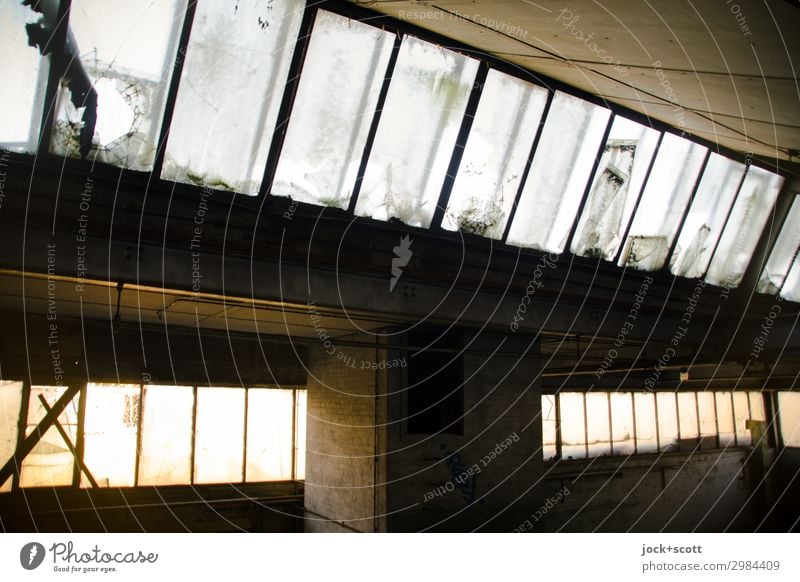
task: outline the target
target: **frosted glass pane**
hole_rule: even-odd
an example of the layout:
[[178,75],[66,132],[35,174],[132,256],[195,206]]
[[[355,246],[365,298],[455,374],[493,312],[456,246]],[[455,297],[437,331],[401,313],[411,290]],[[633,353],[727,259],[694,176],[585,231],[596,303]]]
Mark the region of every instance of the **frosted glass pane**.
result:
[[[77,44],[77,55],[91,85],[75,79],[61,85],[58,104],[58,114],[50,146],[52,153],[78,157],[82,155],[120,167],[144,171],[152,170],[181,28],[183,23],[185,3],[178,0],[72,0],[70,12],[70,29]],[[90,152],[88,143],[81,145],[81,127],[93,128]]]
[[548,96],[547,90],[495,70],[489,70],[455,181],[449,199],[442,225],[447,230],[458,230],[495,239],[502,239],[510,211],[513,205]]
[[660,269],[664,264],[694,187],[707,151],[704,147],[669,133],[665,133],[644,190],[619,260],[619,266],[627,264],[636,268],[650,271]]
[[584,420],[584,408],[583,393],[563,393],[559,395],[560,401],[562,452],[562,459],[578,459],[586,457],[586,436]]
[[729,287],[736,287],[741,281],[766,223],[772,211],[783,181],[782,177],[754,166],[750,166],[724,232],[710,265],[706,279],[708,283]]
[[716,436],[717,432],[714,394],[711,392],[697,392],[697,402],[698,406],[700,423],[699,428],[701,437],[712,436]]
[[198,3],[170,130],[162,178],[253,195],[259,190],[306,2],[299,0],[275,0],[269,3],[220,0]]
[[791,301],[800,302],[800,255],[798,255],[793,264],[786,278],[786,280],[780,296]]
[[295,479],[301,480],[305,479],[306,442],[307,410],[307,390],[297,390],[296,395],[296,428],[295,432],[296,452],[296,456],[295,460],[296,470]]
[[[52,426],[43,434],[41,439],[22,462],[20,482],[21,487],[52,486],[64,486],[73,484],[74,457],[66,443],[56,428]],[[67,388],[63,386],[33,386],[31,390],[26,431],[26,436],[32,434],[39,423],[47,413],[38,398],[42,394],[51,408],[65,392]],[[76,446],[78,398],[76,395],[59,416],[58,420],[73,446]]]
[[356,214],[382,220],[396,218],[411,226],[428,227],[436,207],[478,68],[478,61],[407,35],[403,40],[358,199]]
[[[139,415],[140,385],[94,384],[89,382],[87,390],[86,413],[84,427],[84,462],[94,478],[100,486],[126,487],[135,485],[135,469]],[[81,486],[90,486],[88,479],[82,474]]]
[[751,444],[751,436],[749,430],[746,429],[746,421],[750,418],[748,394],[745,392],[733,392],[734,400],[735,429],[738,446],[745,446]]
[[679,426],[681,440],[696,438],[699,436],[698,417],[696,394],[693,392],[680,392],[677,394],[678,402]]
[[655,394],[649,393],[634,393],[634,399],[636,426],[636,441],[638,453],[650,453],[657,452],[658,448],[657,428],[656,419],[656,405]]
[[0,147],[14,151],[32,153],[36,151],[43,106],[44,94],[49,68],[49,57],[42,58],[38,48],[29,46],[26,25],[37,22],[42,15],[23,5],[18,0],[0,2],[0,76],[3,88],[0,92]]
[[586,398],[587,432],[588,448],[588,453],[590,457],[609,455],[611,451],[611,435],[609,421],[609,402],[607,393],[587,393]]
[[141,453],[138,485],[151,485],[188,484],[191,478],[191,464],[192,414],[194,398],[192,388],[183,386],[148,386],[144,387],[144,397],[142,417]]
[[508,237],[510,244],[558,253],[563,251],[587,183],[610,116],[610,111],[565,93],[557,92],[551,105],[532,163]]
[[271,193],[280,196],[290,196],[293,200],[347,209],[355,182],[364,147],[386,72],[395,37],[388,32],[321,10],[317,14],[286,136]]
[[729,392],[715,392],[717,419],[719,434],[719,443],[721,447],[735,446],[735,441],[734,437],[735,429],[732,394]]
[[783,283],[791,267],[796,254],[800,246],[800,196],[795,196],[788,214],[759,280],[757,289],[759,293],[777,294]]
[[556,416],[555,395],[542,395],[541,400],[542,413],[543,447],[543,460],[549,460],[554,459],[556,455]]
[[282,480],[292,480],[293,391],[284,389],[250,389],[248,396],[248,410],[247,459],[246,478],[247,482]]
[[196,418],[194,483],[215,483],[242,482],[244,441],[245,396],[243,388],[214,388],[200,387],[197,392],[197,414]]
[[[23,382],[0,380],[0,466],[4,465],[14,454],[17,445],[18,427],[22,396]],[[5,483],[0,484],[0,492],[10,491],[12,486],[12,480],[9,476]]]
[[670,268],[673,274],[691,278],[701,277],[706,271],[732,205],[745,171],[745,166],[712,152],[703,174],[695,196],[692,202],[684,225],[679,235],[674,254],[670,259]]
[[616,257],[623,234],[629,222],[657,145],[660,133],[655,130],[621,117],[615,117],[597,170],[592,180],[592,187],[570,248],[573,253],[581,256],[600,257],[610,261]]
[[611,420],[613,444],[613,454],[618,455],[627,455],[635,453],[635,447],[633,417],[633,399],[631,393],[611,393],[610,397],[611,401]]
[[763,394],[760,392],[748,392],[749,399],[750,411],[750,419],[760,421],[766,421],[766,413],[764,403]]
[[678,423],[675,394],[670,392],[660,392],[656,394],[659,435],[659,447],[661,452],[667,452],[677,450],[678,438]]
[[784,446],[793,447],[800,447],[800,393],[792,392],[778,392],[778,398],[779,416],[780,422],[781,434]]

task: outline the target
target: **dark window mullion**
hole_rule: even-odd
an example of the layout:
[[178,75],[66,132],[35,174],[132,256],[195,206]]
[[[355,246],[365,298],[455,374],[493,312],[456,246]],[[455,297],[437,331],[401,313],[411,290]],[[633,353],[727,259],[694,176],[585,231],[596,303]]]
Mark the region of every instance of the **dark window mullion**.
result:
[[386,100],[402,42],[402,35],[398,33],[392,51],[387,67],[383,84],[380,91],[376,106],[362,154],[358,172],[350,200],[348,209],[348,213],[354,214],[364,176],[377,132],[378,127],[382,113]]
[[84,459],[86,403],[88,392],[87,384],[83,382],[79,395],[75,447],[75,454],[76,458],[73,467],[73,487],[79,488],[81,484],[82,474],[81,466],[85,466]]
[[515,197],[514,202],[511,208],[501,241],[505,244],[515,218],[516,212],[522,196],[532,164],[533,159],[539,144],[549,113],[555,94],[551,89],[548,94],[534,138],[520,181]]
[[173,116],[189,42],[196,12],[197,0],[189,0],[186,9],[176,54],[169,88],[167,93],[164,113],[157,143],[156,156],[151,176],[160,177],[166,153],[166,147]]
[[430,228],[434,230],[438,230],[444,217],[445,210],[456,178],[470,132],[475,118],[489,70],[488,64],[484,61],[480,61],[479,66],[469,100],[467,104],[458,135],[438,201],[431,223]]
[[50,62],[47,85],[45,89],[45,94],[37,150],[39,159],[49,155],[49,145],[57,113],[56,109],[61,79],[66,71],[68,64],[64,62],[67,37],[69,29],[69,14],[71,6],[71,0],[61,0],[58,4],[58,12],[56,18],[56,26],[44,50],[48,51],[50,58]]
[[312,2],[306,5],[302,21],[299,30],[279,111],[273,133],[259,192],[260,197],[270,193],[284,141],[301,76],[310,39],[317,11],[316,4]]
[[29,406],[31,391],[31,384],[28,380],[24,380],[22,390],[20,412],[18,422],[17,442],[15,452],[15,458],[18,459],[18,465],[15,469],[12,479],[12,491],[19,489],[20,485],[21,465],[23,460],[21,456],[21,448],[22,444],[25,439],[27,430],[27,422],[29,411]]

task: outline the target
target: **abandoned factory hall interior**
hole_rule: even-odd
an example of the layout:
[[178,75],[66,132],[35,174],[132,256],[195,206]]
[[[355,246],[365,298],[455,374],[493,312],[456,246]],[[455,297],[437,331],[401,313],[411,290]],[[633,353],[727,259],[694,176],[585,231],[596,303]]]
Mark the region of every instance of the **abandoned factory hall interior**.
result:
[[800,530],[800,86],[800,4],[793,0],[647,3],[638,1],[342,0],[8,0],[0,3],[0,342],[0,532],[791,532]]

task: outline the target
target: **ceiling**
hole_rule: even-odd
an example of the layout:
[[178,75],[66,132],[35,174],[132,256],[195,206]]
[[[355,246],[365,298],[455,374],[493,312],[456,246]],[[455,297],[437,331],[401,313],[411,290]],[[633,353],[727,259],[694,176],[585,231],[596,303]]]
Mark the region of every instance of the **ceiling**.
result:
[[690,0],[662,3],[634,0],[607,0],[603,3],[571,0],[439,0],[433,1],[379,0],[356,3],[419,26],[644,114],[725,147],[763,157],[797,162],[800,148],[800,86],[796,68],[800,63],[800,35],[796,34],[800,8],[789,2],[760,2],[753,0],[730,2],[694,2]]

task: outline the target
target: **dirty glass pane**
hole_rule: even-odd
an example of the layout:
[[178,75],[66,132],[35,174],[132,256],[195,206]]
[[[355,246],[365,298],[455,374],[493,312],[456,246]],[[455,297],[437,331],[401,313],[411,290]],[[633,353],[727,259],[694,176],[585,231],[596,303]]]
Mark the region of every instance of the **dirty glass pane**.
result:
[[678,240],[674,253],[670,259],[670,270],[674,274],[689,278],[701,277],[706,271],[716,244],[722,232],[727,217],[745,170],[745,165],[712,153],[707,164]]
[[428,227],[432,219],[478,69],[478,61],[407,35],[403,40],[358,199],[356,214],[382,220],[396,218],[411,226]]
[[296,390],[296,420],[295,441],[296,445],[295,460],[296,470],[295,479],[301,480],[305,479],[306,438],[306,428],[307,424],[306,420],[307,410],[307,390]]
[[766,414],[763,396],[762,392],[748,392],[750,408],[750,419],[761,421],[766,421]]
[[587,430],[588,452],[590,457],[609,455],[611,452],[611,436],[609,420],[609,404],[608,393],[586,393]]
[[199,387],[197,393],[197,415],[196,419],[194,483],[217,483],[242,482],[245,408],[244,388],[217,388]]
[[271,194],[290,197],[296,201],[347,209],[355,182],[364,147],[386,72],[395,37],[386,31],[321,10],[317,15],[275,177]]
[[31,153],[35,152],[37,148],[45,88],[49,69],[49,57],[42,58],[39,49],[34,46],[29,46],[29,39],[25,25],[39,22],[43,16],[24,5],[18,0],[0,2],[0,75],[3,87],[0,91],[0,147],[13,151]]
[[558,253],[563,251],[579,205],[587,183],[610,116],[609,110],[558,91],[554,97],[532,163],[508,237],[510,244]]
[[305,5],[302,0],[275,0],[271,2],[243,2],[237,0],[198,3],[170,130],[162,178],[187,183],[252,195],[258,194]]
[[778,392],[779,419],[782,439],[785,446],[790,447],[800,447],[800,393],[794,392]]
[[743,446],[751,444],[751,436],[749,430],[746,429],[746,421],[750,418],[748,394],[745,392],[736,391],[733,393],[734,403],[735,429],[738,446]]
[[542,413],[543,447],[543,460],[550,460],[554,459],[556,455],[556,416],[555,395],[542,395],[541,400]]
[[659,132],[619,116],[614,119],[600,162],[593,178],[590,192],[570,248],[573,253],[582,256],[601,257],[612,262],[617,253],[621,239],[629,222],[658,142]]
[[734,436],[735,430],[732,394],[729,392],[715,392],[717,419],[719,435],[719,443],[721,447],[735,446],[735,441]]
[[699,429],[701,437],[716,436],[717,432],[714,392],[697,392],[697,401],[699,413]]
[[[795,258],[797,252],[800,247],[800,196],[795,196],[788,214],[759,280],[757,292],[775,295],[780,290]],[[786,292],[790,290],[787,285]]]
[[70,12],[70,30],[75,42],[67,46],[76,52],[66,55],[73,63],[59,94],[58,113],[50,146],[52,153],[77,157],[86,157],[121,167],[144,171],[152,169],[179,37],[184,15],[185,2],[174,0],[155,2],[148,0],[72,0]]
[[652,453],[658,451],[657,426],[656,421],[656,401],[654,393],[640,393],[634,393],[634,399],[636,426],[636,441],[638,453]]
[[586,458],[586,435],[584,419],[584,406],[583,393],[562,393],[558,396],[560,400],[562,453],[562,459],[577,459]]
[[[140,385],[100,384],[88,383],[87,390],[86,413],[84,427],[84,462],[94,478],[101,487],[126,487],[134,485],[139,415]],[[90,486],[88,479],[82,474],[81,486]]]
[[693,439],[699,437],[698,417],[696,393],[692,392],[680,392],[677,394],[678,402],[680,440]]
[[668,452],[677,450],[678,440],[678,420],[676,406],[676,397],[674,393],[670,392],[658,392],[656,395],[659,435],[658,436],[660,452]]
[[247,482],[286,480],[292,479],[293,390],[285,389],[250,389],[248,394],[247,459],[246,478]]
[[635,447],[633,417],[633,399],[631,393],[615,393],[610,393],[611,413],[611,419],[613,446],[613,455],[629,455],[635,453]]
[[735,287],[740,283],[771,212],[783,182],[782,177],[757,167],[750,166],[716,251],[710,265],[706,280],[710,284],[728,287]]
[[[0,380],[0,466],[4,465],[13,456],[17,446],[18,426],[22,398],[23,382]],[[10,491],[12,486],[12,479],[8,478],[5,483],[0,484],[0,492]]]
[[[61,486],[72,485],[74,458],[68,446],[56,428],[52,426],[43,434],[41,439],[23,461],[21,470],[20,485],[24,487],[49,486]],[[38,424],[47,414],[39,399],[39,395],[43,395],[49,406],[53,406],[66,390],[67,386],[32,386],[30,396],[26,435],[32,434]],[[75,396],[57,419],[69,438],[71,444],[75,447],[77,432],[77,414],[79,397]]]
[[480,100],[450,197],[442,224],[443,228],[499,239],[503,236],[509,214],[513,205],[548,94],[547,90],[495,70],[490,70],[483,88]]
[[660,269],[664,264],[705,158],[707,148],[669,133],[665,133],[644,190],[619,260],[619,266],[627,264],[636,268],[651,271]]
[[192,411],[194,402],[193,389],[187,386],[165,386],[145,385],[142,418],[141,452],[138,485],[151,485],[188,484],[191,480]]

